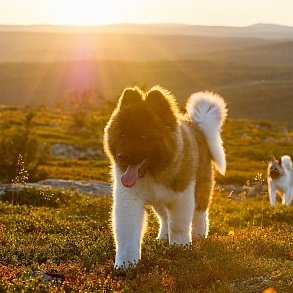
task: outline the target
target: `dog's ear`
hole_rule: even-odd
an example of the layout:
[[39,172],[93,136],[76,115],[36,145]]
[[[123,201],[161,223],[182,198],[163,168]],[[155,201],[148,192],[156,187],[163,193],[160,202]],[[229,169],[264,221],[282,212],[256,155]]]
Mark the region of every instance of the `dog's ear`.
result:
[[142,102],[143,93],[142,92],[138,87],[135,87],[131,88],[125,88],[119,99],[118,106],[119,108],[123,108],[132,105]]
[[279,159],[277,161],[280,166],[282,166],[282,158],[280,156]]
[[145,103],[150,109],[152,111],[162,120],[164,124],[170,127],[174,127],[177,123],[177,113],[179,112],[178,107],[174,98],[168,91],[158,86],[154,87],[148,92],[146,96]]

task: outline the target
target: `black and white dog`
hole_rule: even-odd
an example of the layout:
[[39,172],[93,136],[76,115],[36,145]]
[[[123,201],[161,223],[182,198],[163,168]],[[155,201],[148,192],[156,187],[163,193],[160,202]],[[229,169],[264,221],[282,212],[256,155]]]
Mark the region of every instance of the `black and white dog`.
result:
[[276,202],[276,191],[280,192],[282,199],[282,204],[287,205],[287,206],[291,204],[293,197],[293,172],[292,161],[289,155],[285,155],[277,160],[275,159],[269,163],[268,168],[267,176],[268,188],[268,192],[271,206],[275,206]]

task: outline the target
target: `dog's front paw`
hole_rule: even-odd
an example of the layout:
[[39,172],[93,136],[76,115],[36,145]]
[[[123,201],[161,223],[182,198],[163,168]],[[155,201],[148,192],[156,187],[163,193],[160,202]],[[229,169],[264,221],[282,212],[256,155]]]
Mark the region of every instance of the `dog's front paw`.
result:
[[136,265],[131,263],[130,262],[128,266],[125,266],[124,262],[119,268],[117,263],[117,268],[115,263],[115,267],[113,271],[113,278],[117,280],[122,280],[126,279],[126,278],[131,280],[135,278],[137,274],[137,272]]
[[130,260],[116,260],[115,262],[114,269],[120,271],[125,271],[131,268],[135,268],[137,266],[138,260],[128,261]]

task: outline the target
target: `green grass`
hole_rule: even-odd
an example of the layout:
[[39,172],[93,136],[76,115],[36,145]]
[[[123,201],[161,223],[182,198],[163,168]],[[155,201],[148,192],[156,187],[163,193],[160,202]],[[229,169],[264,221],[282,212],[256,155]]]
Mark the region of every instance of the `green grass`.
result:
[[[152,211],[148,207],[148,228],[142,245],[142,259],[137,268],[128,271],[124,277],[113,272],[113,265],[115,250],[111,227],[111,214],[112,197],[91,198],[77,193],[60,191],[49,191],[41,193],[33,189],[17,194],[2,195],[0,202],[0,292],[126,292],[259,292],[270,287],[274,288],[279,292],[292,292],[293,280],[293,232],[292,228],[293,206],[284,207],[279,203],[275,209],[270,207],[266,192],[253,199],[231,200],[229,193],[218,188],[215,194],[210,213],[210,235],[208,239],[196,240],[188,247],[169,246],[165,241],[155,240],[158,230],[158,222]],[[102,142],[103,128],[111,112],[111,107],[90,113],[85,127],[75,127],[70,111],[40,108],[33,120],[33,132],[39,141],[50,146],[56,143],[72,144],[81,149],[96,148],[101,151],[97,158],[85,159],[67,159],[51,155],[40,165],[39,172],[53,178],[109,181],[109,163],[102,152]],[[228,169],[225,177],[217,175],[217,182],[221,184],[244,185],[248,179],[252,185],[256,175],[261,173],[264,180],[268,161],[274,155],[292,154],[293,133],[281,123],[264,121],[228,120],[223,129],[223,137],[228,159]],[[2,107],[0,113],[2,119],[0,123],[1,136],[9,135],[11,129],[22,125],[28,109]],[[30,276],[38,269],[56,277],[50,282],[46,282],[40,276],[36,278]],[[12,199],[17,201],[20,205],[11,205]]]
[[[102,140],[103,136],[103,128],[110,115],[113,105],[90,113],[85,127],[79,128],[74,126],[74,122],[70,111],[62,109],[58,110],[41,108],[36,111],[36,115],[33,120],[34,129],[34,133],[41,143],[46,144],[49,148],[56,143],[61,143],[74,146],[81,150],[85,150],[89,148],[98,150],[100,155],[95,158],[68,159],[50,155],[48,159],[40,165],[40,172],[42,169],[47,178],[58,178],[80,180],[96,180],[107,181],[110,179],[108,167],[109,163],[103,152]],[[221,184],[236,184],[243,185],[248,180],[253,180],[257,173],[266,174],[267,161],[274,156],[278,157],[284,154],[293,155],[292,145],[293,139],[293,132],[286,127],[284,123],[263,121],[240,120],[228,119],[223,130],[223,138],[227,156],[228,165],[227,172],[225,177],[217,175],[217,182]],[[1,131],[0,136],[10,135],[10,130],[22,124],[26,113],[30,110],[20,107],[11,109],[3,106],[0,110],[1,119],[0,126]]]
[[[58,207],[14,206],[8,203],[0,203],[0,260],[0,291],[13,291],[30,290],[58,292],[80,291],[85,292],[234,292],[260,292],[268,287],[276,288],[280,292],[291,292],[293,281],[292,275],[293,265],[293,238],[291,221],[293,214],[293,206],[284,207],[279,204],[274,210],[269,205],[267,199],[232,201],[225,194],[217,192],[210,212],[211,224],[210,236],[208,239],[196,240],[189,247],[170,246],[164,241],[155,240],[158,229],[158,223],[153,213],[148,208],[148,227],[142,247],[142,259],[137,268],[131,270],[123,277],[115,275],[112,269],[115,252],[110,223],[110,209],[113,200],[109,197],[91,198],[75,194],[58,196],[66,196],[66,205],[60,201]],[[40,269],[49,274],[57,274],[60,278],[47,283],[41,278],[29,278],[29,273]]]
[[244,184],[246,180],[253,180],[257,173],[261,173],[265,177],[267,166],[267,162],[274,157],[278,157],[287,154],[293,156],[292,144],[293,140],[293,134],[283,123],[263,121],[237,120],[228,120],[223,129],[223,138],[227,156],[227,172],[225,177],[218,176],[218,183],[225,184]]

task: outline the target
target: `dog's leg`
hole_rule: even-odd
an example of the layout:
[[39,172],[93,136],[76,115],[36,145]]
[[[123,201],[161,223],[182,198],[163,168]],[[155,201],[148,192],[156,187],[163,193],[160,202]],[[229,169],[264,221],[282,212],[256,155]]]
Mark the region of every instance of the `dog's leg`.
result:
[[114,194],[113,217],[112,221],[116,247],[115,269],[123,268],[127,269],[130,264],[135,265],[140,258],[141,252],[141,240],[144,228],[144,201],[136,196],[134,192],[121,186],[118,188],[114,188]]
[[159,233],[157,239],[168,239],[168,217],[166,208],[162,206],[156,205],[152,207],[153,208],[159,219],[160,224],[160,228]]
[[167,212],[168,216],[169,240],[169,244],[181,244],[185,245],[191,243],[191,226],[194,209],[195,205],[194,202],[194,198],[193,194],[194,184],[191,185],[184,193],[180,194],[175,202],[168,206]]
[[291,197],[291,189],[288,188],[284,193],[282,200],[282,204],[287,205],[285,206],[289,206],[290,205],[292,200]]
[[208,237],[209,227],[208,208],[212,198],[212,194],[214,189],[214,177],[211,157],[208,149],[202,146],[200,149],[200,162],[198,171],[197,175],[197,179],[195,191],[195,201],[196,209],[194,213],[192,233],[194,238],[204,238]]
[[196,209],[194,214],[193,223],[193,236],[196,238],[206,238],[208,235],[209,230],[209,226],[208,209],[204,210],[198,210]]
[[289,201],[289,205],[292,203],[293,199],[293,186],[291,189],[291,195]]
[[272,182],[269,182],[268,185],[268,193],[270,201],[271,206],[274,207],[276,204],[276,194],[275,187],[274,187]]

